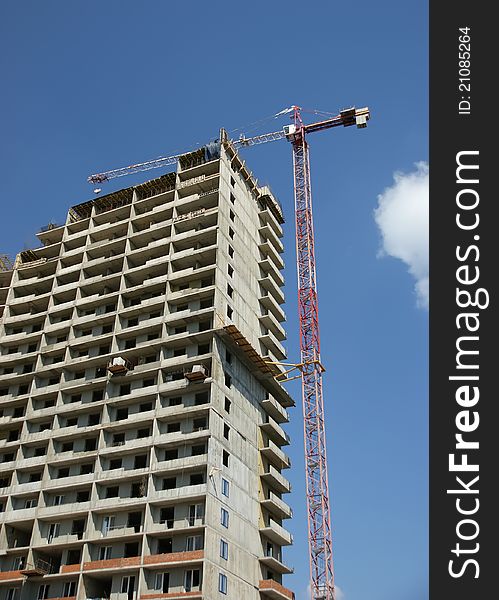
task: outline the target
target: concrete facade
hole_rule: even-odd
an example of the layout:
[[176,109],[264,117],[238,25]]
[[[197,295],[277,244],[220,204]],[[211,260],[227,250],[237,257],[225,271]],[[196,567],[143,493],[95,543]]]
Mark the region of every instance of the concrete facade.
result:
[[182,156],[176,172],[70,208],[65,225],[49,227],[38,234],[42,247],[18,254],[13,270],[0,272],[0,600],[59,599],[98,600],[221,599],[293,599],[293,593],[283,585],[283,576],[290,572],[281,551],[293,541],[283,524],[292,511],[283,499],[290,486],[283,473],[291,464],[283,449],[290,441],[282,427],[294,402],[274,377],[280,368],[267,364],[285,359],[282,302],[282,211],[268,188],[259,188],[229,142],[224,141],[214,158],[203,149]]

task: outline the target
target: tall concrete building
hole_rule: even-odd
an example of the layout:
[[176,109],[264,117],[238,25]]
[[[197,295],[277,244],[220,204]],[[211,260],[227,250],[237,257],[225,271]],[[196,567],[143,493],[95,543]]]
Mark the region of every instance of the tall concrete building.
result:
[[4,260],[0,273],[0,600],[70,599],[148,600],[171,599],[291,600],[294,594],[283,584],[283,576],[291,572],[281,552],[293,540],[283,523],[292,513],[284,499],[291,486],[282,472],[291,465],[283,449],[290,441],[282,427],[294,402],[275,377],[281,367],[269,363],[285,360],[283,320],[282,211],[269,189],[258,185],[228,140],[224,140],[180,157],[178,171],[70,208],[65,225],[48,227],[37,234],[42,247],[19,253],[11,270]]

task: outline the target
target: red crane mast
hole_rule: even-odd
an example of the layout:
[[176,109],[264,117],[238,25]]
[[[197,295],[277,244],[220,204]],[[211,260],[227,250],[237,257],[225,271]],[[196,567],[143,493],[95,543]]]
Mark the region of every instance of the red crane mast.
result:
[[[300,107],[294,106],[277,114],[292,113],[292,123],[281,130],[249,138],[242,137],[232,142],[236,148],[261,144],[286,138],[292,143],[293,160],[298,290],[298,300],[301,362],[295,366],[301,370],[306,474],[306,488],[311,594],[312,600],[335,600],[331,518],[329,495],[322,374],[325,370],[321,362],[315,254],[315,245],[312,203],[309,146],[307,140],[307,134],[336,127],[355,125],[359,128],[365,128],[370,117],[369,108],[358,109],[354,107],[341,111],[339,115],[311,124],[303,124]],[[181,155],[173,155],[93,175],[88,178],[89,183],[101,183],[114,178],[175,163]]]
[[346,126],[356,123],[358,127],[365,127],[369,116],[367,109],[343,111],[338,117],[310,125],[303,125],[299,107],[294,107],[293,124],[287,130],[287,138],[292,144],[293,158],[296,234],[296,248],[298,287],[298,309],[299,313],[303,411],[306,478],[306,489],[311,590],[312,600],[334,600],[335,596],[330,505],[329,494],[322,375],[324,371],[321,361],[315,253],[315,242],[312,203],[309,146],[306,138],[308,133],[341,125]]

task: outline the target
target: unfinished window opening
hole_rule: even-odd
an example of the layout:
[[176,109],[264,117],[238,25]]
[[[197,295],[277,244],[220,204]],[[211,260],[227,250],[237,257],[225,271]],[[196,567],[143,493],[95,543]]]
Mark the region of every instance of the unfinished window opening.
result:
[[94,426],[99,424],[100,422],[100,413],[93,413],[95,414],[90,414],[88,417],[88,425],[90,426]]
[[124,420],[128,418],[128,408],[121,408],[117,410],[116,415],[116,419],[117,421]]
[[77,492],[76,499],[77,503],[89,501],[90,497],[90,490],[85,490]]
[[211,321],[201,321],[203,322],[199,322],[199,331],[206,331],[210,329],[211,327]]
[[103,400],[104,396],[104,390],[97,390],[92,393],[92,402]]
[[175,507],[165,507],[160,509],[160,524],[166,524],[168,528],[173,528],[174,524],[175,511]]
[[93,472],[93,463],[87,463],[80,466],[80,475],[82,475],[89,474]]
[[202,444],[198,445],[193,445],[191,451],[191,455],[194,456],[198,456],[202,455],[206,453],[206,448],[205,444]]
[[200,355],[206,354],[210,352],[210,344],[208,343],[206,344],[202,344],[198,345],[197,354]]
[[228,467],[229,467],[229,453],[225,450],[223,450],[222,453],[222,462],[223,466]]
[[164,478],[162,484],[162,489],[164,490],[175,489],[176,487],[176,477],[172,477],[168,478]]
[[227,307],[227,317],[230,319],[232,319],[233,313],[233,309],[228,304]]
[[131,488],[130,497],[133,498],[139,498],[145,496],[145,495],[147,491],[147,480],[145,477],[143,481],[141,481],[132,483]]
[[234,231],[230,226],[228,231],[229,233],[229,237],[232,239],[234,239],[235,233]]
[[195,401],[194,403],[196,406],[205,404],[209,403],[209,392],[202,392],[195,394]]
[[139,542],[131,542],[129,543],[125,543],[124,550],[124,556],[125,558],[138,556],[140,554],[139,547]]
[[230,428],[228,424],[224,423],[223,430],[223,435],[225,439],[229,440],[230,432]]
[[84,450],[87,451],[92,451],[96,449],[97,445],[97,439],[95,438],[85,439]]
[[106,488],[106,498],[111,498],[120,496],[119,495],[119,486],[114,486]]
[[173,542],[172,538],[161,538],[158,540],[157,549],[157,554],[167,554],[172,552],[173,546]]
[[213,297],[209,297],[211,298],[203,299],[200,302],[200,309],[204,309],[209,308],[213,306]]
[[148,458],[147,454],[143,454],[145,455],[139,455],[134,457],[134,468],[137,469],[142,468],[146,468],[147,466],[147,458]]
[[171,448],[173,449],[169,449],[165,450],[164,457],[165,461],[174,460],[178,459],[178,448]]
[[126,444],[125,443],[125,433],[118,433],[113,435],[112,441],[112,445],[114,446],[118,446]]
[[229,213],[230,220],[234,222],[235,220],[235,214],[231,209]]
[[189,480],[189,484],[192,485],[199,485],[204,483],[204,474],[202,473],[192,473],[194,474],[190,474]]
[[234,271],[233,267],[230,265],[228,265],[227,271],[229,276],[232,277],[233,277]]
[[224,380],[225,386],[229,388],[231,387],[231,383],[232,381],[231,377],[228,373],[224,373]]
[[198,418],[193,420],[193,431],[201,431],[206,429],[207,427],[207,420],[204,416],[203,418]]

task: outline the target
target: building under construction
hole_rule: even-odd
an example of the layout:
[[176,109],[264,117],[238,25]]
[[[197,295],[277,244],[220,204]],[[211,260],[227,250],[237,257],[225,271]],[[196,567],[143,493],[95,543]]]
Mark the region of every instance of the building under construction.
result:
[[290,571],[282,551],[293,539],[284,526],[292,511],[284,499],[291,486],[283,474],[291,462],[283,449],[290,441],[282,427],[294,402],[276,378],[285,358],[283,320],[282,210],[268,188],[260,188],[231,143],[227,140],[181,156],[175,172],[69,208],[65,225],[52,225],[37,233],[42,247],[20,252],[12,263],[3,258],[0,273],[0,600],[35,600],[69,598],[73,600],[130,600],[189,599],[293,600],[284,578]]

